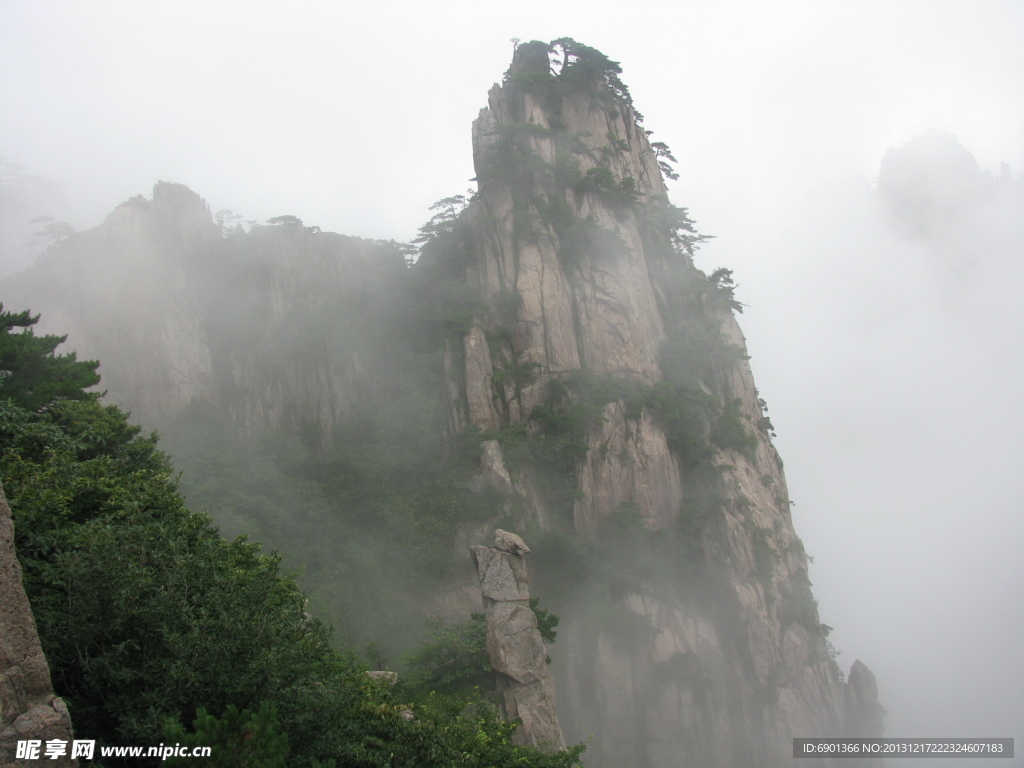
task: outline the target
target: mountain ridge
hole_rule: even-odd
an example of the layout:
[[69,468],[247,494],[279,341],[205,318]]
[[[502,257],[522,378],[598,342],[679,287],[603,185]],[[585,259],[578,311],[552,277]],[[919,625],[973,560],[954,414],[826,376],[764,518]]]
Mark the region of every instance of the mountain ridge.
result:
[[[564,635],[554,662],[562,723],[570,743],[594,734],[586,757],[590,765],[789,765],[792,737],[841,735],[849,728],[845,687],[811,593],[806,554],[793,528],[783,467],[748,362],[729,273],[697,271],[691,255],[702,239],[684,210],[669,203],[662,175],[669,150],[652,145],[613,62],[593,49],[567,39],[521,44],[503,83],[492,88],[472,132],[479,191],[424,237],[420,257],[410,268],[401,247],[286,224],[222,233],[198,195],[179,185],[158,183],[151,202],[133,197],[96,229],[70,237],[30,271],[4,281],[5,296],[42,312],[47,327],[68,330],[79,356],[100,358],[108,395],[150,426],[170,426],[197,402],[247,434],[281,434],[301,442],[319,464],[307,476],[343,491],[359,461],[329,462],[333,445],[376,446],[374,434],[416,435],[448,456],[466,451],[467,478],[456,483],[461,505],[455,513],[417,512],[419,523],[444,520],[434,546],[457,564],[496,522],[530,531],[539,581],[564,619]],[[458,565],[430,578],[436,604],[453,617],[473,608],[464,568]],[[332,508],[334,515],[360,515],[358,494]],[[302,523],[275,512],[260,524],[286,527]],[[348,562],[327,540],[323,557]]]

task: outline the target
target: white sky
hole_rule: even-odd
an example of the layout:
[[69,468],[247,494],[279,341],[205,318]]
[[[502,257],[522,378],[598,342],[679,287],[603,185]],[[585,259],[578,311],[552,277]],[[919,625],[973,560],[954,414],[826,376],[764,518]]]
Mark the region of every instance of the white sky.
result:
[[977,275],[962,285],[937,271],[925,254],[883,235],[866,199],[884,149],[930,131],[954,134],[985,168],[997,172],[1001,161],[1024,173],[1024,2],[989,0],[609,3],[191,2],[0,0],[0,156],[62,184],[68,204],[55,214],[81,228],[95,225],[119,203],[163,180],[186,183],[211,203],[257,220],[288,213],[327,230],[378,238],[411,239],[436,199],[465,190],[473,176],[469,126],[512,57],[511,37],[548,40],[568,35],[618,60],[648,128],[675,151],[681,179],[671,185],[674,202],[689,208],[701,231],[718,236],[700,253],[700,266],[734,268],[758,384],[770,405],[795,500],[798,531],[817,560],[811,575],[845,667],[858,656],[877,672],[893,735],[1024,736],[1024,610],[1021,354],[1021,260],[980,256]]

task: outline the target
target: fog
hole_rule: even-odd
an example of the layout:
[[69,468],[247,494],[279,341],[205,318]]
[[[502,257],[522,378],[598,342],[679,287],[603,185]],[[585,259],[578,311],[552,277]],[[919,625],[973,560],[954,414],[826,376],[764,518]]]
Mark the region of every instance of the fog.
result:
[[[877,675],[889,736],[1015,736],[1024,739],[1024,565],[1022,361],[1024,220],[1019,177],[1024,168],[1024,6],[1016,2],[696,3],[684,4],[517,3],[509,9],[468,4],[191,3],[39,2],[0,0],[0,156],[21,168],[4,188],[2,276],[28,265],[33,228],[26,219],[47,215],[85,229],[160,179],[188,184],[217,210],[230,209],[253,221],[290,213],[324,229],[375,238],[410,239],[440,197],[464,191],[473,175],[469,126],[513,54],[510,38],[547,40],[568,34],[618,60],[646,125],[680,160],[670,194],[713,239],[698,254],[698,266],[733,268],[756,379],[771,412],[793,497],[796,528],[811,555],[815,594],[844,668],[860,657]],[[932,135],[955,139],[978,162],[977,174],[938,173],[925,181],[924,201],[910,212],[874,188],[886,149]],[[936,168],[956,166],[952,140],[937,141]]]
[[[1023,380],[1020,338],[1024,317],[1018,296],[1022,280],[1021,184],[999,184],[990,178],[991,188],[1005,194],[943,221],[933,239],[895,225],[883,197],[859,182],[837,183],[803,205],[789,228],[759,243],[769,263],[782,256],[789,266],[785,272],[764,273],[746,325],[760,388],[769,402],[795,501],[794,522],[815,561],[811,570],[824,621],[836,627],[833,637],[846,665],[858,656],[876,671],[889,713],[888,734],[1019,732],[1024,699],[1018,682],[1024,674],[1019,652],[1024,626],[1020,609],[1024,580],[1020,555],[1024,526],[1020,518],[1022,417],[1012,404]],[[758,245],[749,241],[735,246],[740,252]]]

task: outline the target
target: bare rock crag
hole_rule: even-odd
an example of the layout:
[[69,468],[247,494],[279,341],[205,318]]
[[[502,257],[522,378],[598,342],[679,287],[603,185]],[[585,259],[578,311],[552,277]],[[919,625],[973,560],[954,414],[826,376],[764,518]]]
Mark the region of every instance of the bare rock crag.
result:
[[498,529],[495,533],[495,547],[474,546],[471,551],[478,570],[485,608],[488,657],[497,676],[501,710],[505,719],[522,721],[512,736],[516,743],[553,750],[564,749],[565,745],[555,709],[554,679],[549,673],[546,661],[547,655],[536,617],[529,605],[529,580],[524,556],[530,551],[521,538],[514,534]]
[[[793,525],[787,484],[732,307],[684,249],[672,249],[660,220],[686,211],[668,206],[661,157],[637,113],[600,68],[553,71],[547,43],[520,44],[505,82],[493,86],[472,130],[478,191],[451,226],[458,238],[433,254],[474,315],[445,336],[438,356],[449,435],[478,433],[480,484],[500,494],[534,541],[534,578],[545,578],[538,559],[548,534],[587,548],[627,517],[652,540],[672,543],[653,569],[649,550],[622,542],[611,580],[586,582],[556,608],[563,619],[555,661],[561,726],[570,742],[589,740],[585,759],[591,768],[774,768],[791,765],[792,738],[866,734],[879,728],[882,711],[872,676],[859,664],[844,683],[811,591],[807,555]],[[99,357],[104,387],[141,422],[158,427],[197,399],[238,425],[330,436],[348,415],[388,408],[375,392],[392,369],[375,367],[373,352],[397,335],[374,312],[390,300],[383,286],[431,265],[426,250],[413,269],[381,258],[381,245],[302,227],[258,227],[247,233],[219,233],[204,202],[184,186],[160,183],[150,200],[127,201],[97,229],[74,235],[30,271],[4,281],[5,303],[43,313],[44,332],[71,333],[69,344],[83,358]],[[502,446],[545,439],[535,414],[550,406],[552,389],[586,379],[652,391],[673,382],[665,349],[698,346],[712,338],[714,355],[707,365],[683,365],[691,397],[731,420],[732,439],[714,439],[725,418],[708,418],[692,436],[703,444],[698,472],[656,402],[606,398],[577,444],[559,496],[544,488],[542,467]],[[531,637],[523,553],[483,546],[476,563],[489,582],[489,610],[516,639]],[[520,707],[552,708],[551,678],[531,670],[544,649],[533,639],[494,665],[534,703],[507,694],[507,714],[529,720]],[[505,523],[464,522],[457,540],[475,542],[474,531]],[[458,584],[442,585],[452,597],[476,592],[469,575]]]
[[[367,380],[378,374],[366,365],[378,340],[353,331],[357,324],[378,328],[382,287],[405,268],[378,243],[298,225],[265,226],[221,232],[204,200],[184,185],[158,181],[149,200],[140,195],[118,206],[99,227],[75,234],[39,257],[33,268],[3,280],[4,306],[29,309],[42,315],[36,333],[68,334],[67,346],[82,359],[99,359],[103,392],[146,427],[163,429],[193,403],[203,403],[244,429],[293,429],[304,424],[326,439],[344,414],[366,406]],[[318,329],[335,329],[328,341],[311,341]]]
[[[561,75],[550,66],[547,43],[520,44],[504,82],[493,87],[472,131],[479,192],[462,216],[463,237],[470,242],[463,280],[491,311],[465,334],[460,356],[446,357],[447,379],[459,383],[450,422],[471,425],[486,434],[538,432],[533,415],[549,405],[553,386],[572,387],[577,381],[610,381],[639,389],[656,387],[666,380],[665,348],[706,330],[721,352],[711,364],[686,370],[698,397],[713,398],[741,429],[743,441],[712,440],[704,466],[718,475],[717,501],[696,515],[709,486],[670,438],[663,411],[611,397],[584,437],[587,449],[576,464],[570,516],[547,499],[534,467],[503,462],[499,444],[485,443],[481,470],[494,487],[508,489],[526,522],[544,529],[559,528],[583,539],[601,538],[618,517],[633,515],[644,529],[682,542],[679,554],[664,560],[666,571],[685,558],[687,566],[674,576],[634,577],[612,592],[599,585],[561,606],[563,659],[556,661],[563,726],[570,741],[588,739],[587,763],[596,766],[789,766],[792,737],[843,735],[848,722],[846,691],[811,594],[806,552],[793,527],[786,481],[749,365],[744,338],[728,302],[714,303],[708,277],[693,266],[691,250],[666,248],[656,220],[668,203],[658,150],[614,75],[586,76],[564,49]],[[704,297],[684,307],[681,302],[688,285]],[[521,159],[510,171],[508,157]]]

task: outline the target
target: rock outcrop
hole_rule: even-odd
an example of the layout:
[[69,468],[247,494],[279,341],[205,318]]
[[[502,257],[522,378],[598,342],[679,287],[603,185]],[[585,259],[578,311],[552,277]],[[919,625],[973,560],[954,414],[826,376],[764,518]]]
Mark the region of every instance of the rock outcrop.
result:
[[846,732],[849,736],[865,738],[881,738],[884,734],[884,719],[885,711],[879,702],[877,684],[874,675],[860,660],[856,660],[852,666],[846,688],[847,719]]
[[[483,470],[494,486],[509,488],[524,525],[596,542],[598,561],[586,566],[595,576],[556,606],[563,619],[557,670],[563,725],[569,742],[590,738],[586,760],[592,766],[775,766],[789,763],[793,737],[841,735],[847,718],[844,689],[809,587],[806,555],[792,525],[785,479],[737,324],[728,273],[707,276],[692,265],[692,246],[699,240],[684,212],[668,203],[659,158],[671,156],[663,145],[652,146],[612,61],[571,41],[558,41],[561,70],[550,66],[548,43],[521,44],[504,83],[493,88],[472,132],[480,193],[460,218],[466,283],[488,309],[464,336],[461,371],[449,360],[448,380],[461,382],[462,396],[452,401],[452,423],[467,423],[496,438],[497,446],[485,443]],[[501,466],[499,448],[529,443],[534,459]],[[566,574],[562,564],[546,561],[547,586],[554,591]],[[553,462],[572,480],[560,488],[544,480]],[[423,258],[446,259],[442,249]]]
[[[464,209],[433,229],[412,269],[397,248],[291,224],[226,234],[218,231],[199,196],[178,185],[158,184],[151,199],[125,203],[98,229],[72,236],[31,271],[4,282],[5,305],[42,313],[46,332],[65,333],[81,358],[97,357],[110,396],[152,427],[199,400],[233,423],[311,442],[361,433],[436,407],[453,454],[464,446],[479,446],[479,473],[466,487],[486,498],[462,519],[446,518],[458,553],[500,524],[528,531],[535,590],[563,619],[554,657],[561,725],[569,742],[588,740],[589,766],[771,767],[790,764],[792,739],[874,729],[881,712],[865,669],[855,666],[845,687],[810,589],[806,553],[793,527],[788,490],[764,405],[754,384],[728,271],[707,275],[694,266],[693,249],[701,240],[684,210],[669,203],[662,174],[672,155],[663,144],[652,143],[612,62],[595,50],[567,40],[520,45],[504,82],[493,87],[472,131],[479,190]],[[518,553],[483,547],[476,563],[504,574],[491,589],[491,612],[512,629],[530,626]],[[415,367],[428,372],[436,392],[394,418],[392,407]],[[399,327],[381,311],[412,278],[421,315]],[[550,679],[513,666],[501,674],[539,694],[528,706],[549,702]],[[467,578],[431,589],[447,608],[468,610]],[[505,702],[510,716],[524,716],[509,686]],[[389,360],[396,350],[413,361]]]
[[[16,760],[17,741],[36,741],[61,740],[65,742],[65,756],[45,760],[45,764],[56,766],[78,766],[78,760],[69,758],[73,736],[69,712],[63,700],[54,694],[48,665],[42,650],[30,606],[22,582],[22,570],[15,554],[12,515],[4,493],[0,486],[0,768],[9,768],[31,764],[43,764],[44,760]],[[40,757],[44,756],[40,745]]]
[[488,658],[496,675],[501,710],[505,719],[522,721],[512,736],[516,743],[554,750],[565,747],[555,708],[555,687],[546,662],[547,654],[536,616],[530,607],[529,580],[524,557],[530,550],[519,536],[499,529],[494,534],[494,547],[474,546],[472,552],[477,568],[485,607]]
[[374,332],[389,333],[378,315],[387,300],[385,287],[399,282],[405,269],[401,254],[392,246],[294,224],[221,232],[200,196],[183,185],[159,181],[150,200],[138,195],[118,207],[99,227],[75,234],[42,256],[33,268],[3,281],[4,306],[41,314],[38,333],[70,334],[67,344],[82,359],[100,359],[103,390],[147,427],[165,428],[190,405],[201,402],[240,427],[291,432],[302,430],[318,440],[329,436],[346,414],[359,410],[376,374]]

